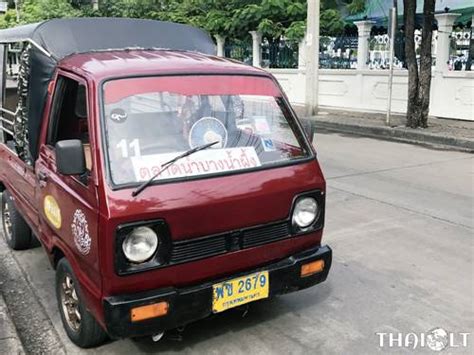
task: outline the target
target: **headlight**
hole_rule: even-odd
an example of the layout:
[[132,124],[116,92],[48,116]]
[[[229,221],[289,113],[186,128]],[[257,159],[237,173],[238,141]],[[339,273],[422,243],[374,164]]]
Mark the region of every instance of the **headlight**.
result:
[[305,197],[298,200],[295,206],[293,213],[292,222],[300,228],[306,228],[313,224],[316,219],[318,215],[318,205],[315,199],[311,197]]
[[125,255],[128,260],[134,263],[141,263],[146,261],[152,257],[156,251],[159,243],[157,234],[150,228],[146,227],[137,227],[132,230],[127,236],[123,242],[122,249]]

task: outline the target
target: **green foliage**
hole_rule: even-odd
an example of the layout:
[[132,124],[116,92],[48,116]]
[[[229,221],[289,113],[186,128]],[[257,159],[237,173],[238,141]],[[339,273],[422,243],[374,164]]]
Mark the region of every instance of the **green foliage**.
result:
[[341,17],[339,11],[332,9],[328,9],[321,12],[320,19],[320,33],[323,35],[336,35],[340,34],[344,31],[344,27],[345,23]]
[[4,15],[0,16],[0,28],[2,29],[12,27],[16,25],[17,25],[16,18],[16,11],[11,9],[9,9]]
[[365,10],[366,2],[366,0],[352,0],[349,4],[348,2],[347,8],[350,14],[356,14],[361,12]]
[[95,13],[97,16],[110,17],[118,17],[141,18],[153,18],[156,14],[163,10],[166,5],[167,1],[153,0],[102,0],[99,2],[100,6],[100,10]]
[[296,42],[300,41],[305,36],[306,30],[306,21],[294,21],[285,31],[285,36],[289,41]]
[[[30,23],[52,18],[90,16],[146,18],[170,21],[189,24],[202,28],[213,34],[222,34],[229,38],[245,38],[250,41],[249,31],[260,30],[268,40],[273,41],[283,35],[291,41],[297,42],[304,37],[306,17],[306,0],[100,0],[100,10],[93,10],[90,5],[82,5],[85,1],[77,0],[23,0],[20,6],[20,23]],[[325,34],[336,34],[342,31],[344,23],[337,8],[337,0],[322,0],[321,5],[321,32]],[[16,25],[16,15],[14,10],[10,10],[4,15],[0,16],[0,27],[4,28]]]
[[21,3],[21,12],[20,23],[33,23],[48,19],[66,17],[76,17],[81,16],[81,12],[73,8],[71,4],[66,0],[26,0]]

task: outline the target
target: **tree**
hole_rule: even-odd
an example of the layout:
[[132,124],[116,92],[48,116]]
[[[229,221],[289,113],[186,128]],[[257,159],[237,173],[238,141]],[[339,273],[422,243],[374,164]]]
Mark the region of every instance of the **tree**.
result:
[[156,15],[164,12],[166,8],[171,1],[161,0],[100,0],[100,9],[97,11],[93,11],[91,7],[82,7],[82,13],[89,12],[85,15],[90,16],[115,17],[144,18],[153,18],[160,17]]
[[[183,0],[181,1],[170,1],[166,11],[159,14],[155,14],[155,18],[164,19],[177,22],[188,23],[204,28],[210,33],[224,35],[228,38],[249,38],[248,31],[259,30],[270,41],[278,38],[283,35],[292,41],[298,41],[304,37],[306,17],[306,0]],[[345,25],[337,8],[337,3],[333,0],[322,0],[322,14],[321,23],[322,31],[332,31],[336,34],[342,32]]]
[[[29,23],[58,17],[93,16],[146,18],[171,21],[200,27],[211,33],[224,35],[229,39],[244,39],[250,41],[248,31],[259,30],[270,41],[275,41],[284,36],[291,41],[297,42],[303,38],[305,33],[306,13],[306,0],[100,0],[100,7],[98,11],[92,8],[90,0],[24,0],[21,6],[21,23]],[[338,9],[340,0],[321,0],[321,34],[334,35],[342,32],[345,24]],[[10,10],[6,15],[0,16],[0,27],[10,27],[17,23]]]
[[13,26],[17,25],[16,16],[16,11],[12,9],[8,9],[6,13],[4,15],[0,16],[0,27],[1,29],[13,27]]
[[415,40],[416,0],[404,0],[405,51],[408,74],[408,93],[407,116],[407,126],[413,128],[421,127],[426,128],[428,125],[428,120],[430,96],[432,63],[432,29],[434,21],[435,0],[424,0],[423,8],[422,35],[420,51],[420,64],[418,65],[415,50]]
[[352,0],[352,1],[348,3],[347,8],[350,14],[356,14],[361,12],[365,10],[366,2],[366,0]]
[[21,11],[20,22],[21,24],[32,23],[54,18],[71,17],[76,17],[81,16],[81,12],[73,7],[68,0],[26,0],[21,3]]
[[[247,38],[250,30],[259,30],[268,38],[277,38],[281,35],[296,22],[304,21],[306,11],[305,0],[184,0],[182,1],[170,1],[170,5],[167,12],[160,14],[159,18],[166,19],[177,22],[188,23],[201,27],[213,34],[219,34],[227,36],[229,38]],[[293,26],[293,30],[297,29]]]

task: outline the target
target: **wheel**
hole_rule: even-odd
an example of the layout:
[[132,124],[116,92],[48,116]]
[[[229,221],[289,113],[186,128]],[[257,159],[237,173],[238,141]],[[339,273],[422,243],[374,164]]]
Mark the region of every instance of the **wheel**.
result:
[[32,233],[31,236],[31,242],[30,247],[32,248],[36,248],[41,246],[41,243],[39,239]]
[[73,343],[82,348],[89,348],[97,346],[105,342],[107,335],[105,332],[86,308],[84,304],[79,285],[76,278],[68,261],[64,258],[59,261],[56,272],[56,296],[63,325],[69,337]]
[[31,245],[31,230],[15,206],[13,199],[7,190],[2,193],[2,215],[4,234],[7,243],[10,248],[14,250],[23,250],[28,249]]

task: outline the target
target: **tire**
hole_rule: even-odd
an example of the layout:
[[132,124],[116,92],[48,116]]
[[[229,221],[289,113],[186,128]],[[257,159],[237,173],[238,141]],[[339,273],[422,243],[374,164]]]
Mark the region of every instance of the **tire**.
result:
[[20,214],[15,205],[12,197],[9,192],[5,190],[2,194],[2,221],[5,239],[9,247],[14,250],[24,250],[31,247],[32,237],[31,229]]
[[[86,309],[78,282],[69,263],[66,258],[62,258],[57,265],[56,274],[56,294],[59,310],[61,316],[62,322],[68,336],[73,343],[82,348],[89,348],[99,346],[107,340],[107,334],[96,321],[90,312]],[[66,315],[68,306],[64,304],[64,300],[76,302],[75,310],[79,312],[80,317],[79,322],[75,312],[73,317]],[[74,291],[68,293],[66,289],[70,291],[71,289]],[[70,282],[72,280],[72,289]]]
[[31,235],[31,239],[30,248],[36,248],[42,246],[42,245],[39,239],[32,233]]

